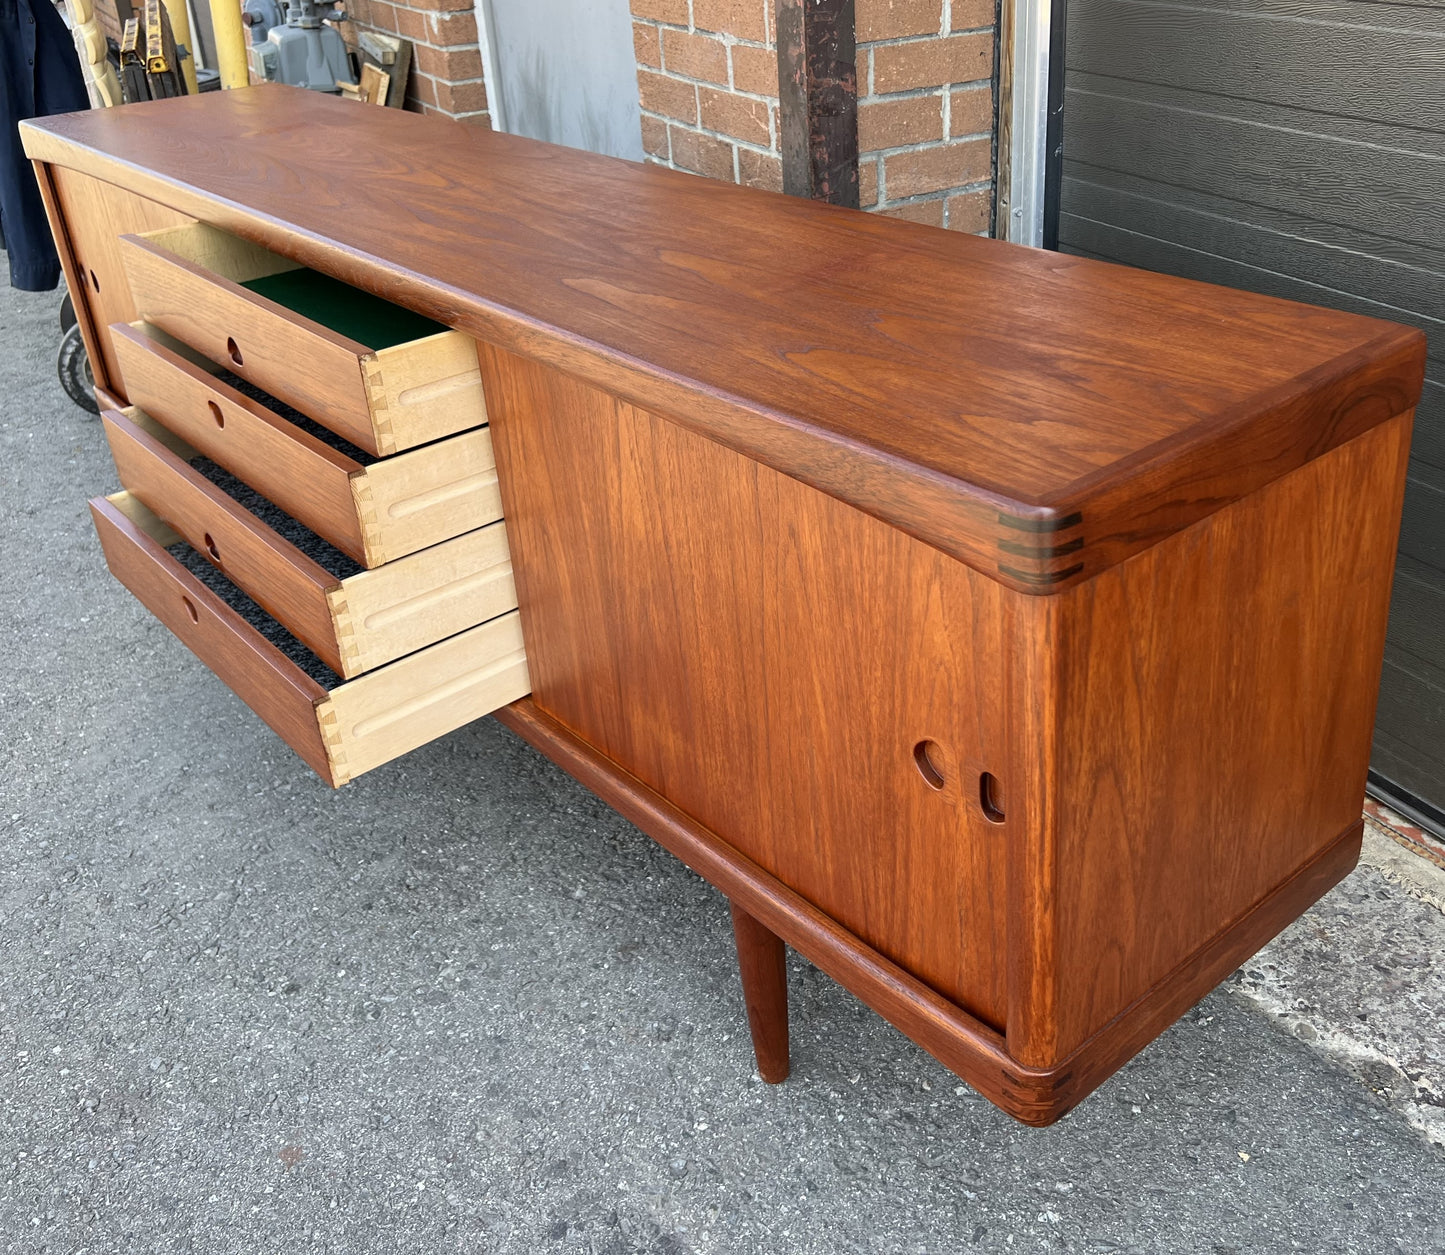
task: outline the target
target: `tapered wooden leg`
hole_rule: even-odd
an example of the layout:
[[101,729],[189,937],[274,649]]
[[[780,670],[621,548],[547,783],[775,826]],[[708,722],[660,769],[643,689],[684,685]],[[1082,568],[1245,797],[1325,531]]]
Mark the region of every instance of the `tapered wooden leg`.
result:
[[758,1072],[764,1081],[775,1084],[785,1080],[790,1072],[788,1028],[787,985],[784,942],[734,903],[731,908],[741,977]]

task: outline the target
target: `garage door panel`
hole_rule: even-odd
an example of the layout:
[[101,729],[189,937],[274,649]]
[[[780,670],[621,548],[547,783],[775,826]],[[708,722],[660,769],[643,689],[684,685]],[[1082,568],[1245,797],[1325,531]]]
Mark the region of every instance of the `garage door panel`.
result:
[[1445,491],[1417,475],[1412,475],[1408,482],[1401,526],[1399,552],[1441,572],[1442,582],[1445,582]]
[[[1292,215],[1263,215],[1258,207],[1202,195],[1185,188],[1122,188],[1095,181],[1096,177],[1110,178],[1107,173],[1069,161],[1065,166],[1061,236],[1076,244],[1093,237],[1100,248],[1106,238],[1090,235],[1093,224],[1119,229],[1259,269],[1262,283],[1272,274],[1292,286],[1279,294],[1347,309],[1333,293],[1362,301],[1359,310],[1372,316],[1431,320],[1432,350],[1437,350],[1445,378],[1445,333],[1445,273],[1445,230],[1438,239],[1442,247],[1412,246],[1407,258],[1373,250],[1390,248],[1391,241],[1359,231],[1341,230],[1330,241],[1312,238],[1319,225]],[[1132,250],[1121,242],[1110,247]],[[1198,265],[1211,265],[1207,255]]]
[[[1109,258],[1129,258],[1129,264],[1188,277],[1394,321],[1406,320],[1427,332],[1432,359],[1427,368],[1431,375],[1445,380],[1445,283],[1437,283],[1433,301],[1437,315],[1357,294],[1348,289],[1314,282],[1240,258],[1240,253],[1268,261],[1265,233],[1211,223],[1187,245],[1146,233],[1122,205],[1124,223],[1078,218],[1072,211],[1061,215],[1061,236]],[[1174,221],[1148,224],[1189,240],[1198,217],[1182,210],[1171,215]],[[1282,249],[1274,264],[1290,265],[1290,256]]]
[[[1261,206],[1276,208],[1429,246],[1439,243],[1438,211],[1445,198],[1445,146],[1442,137],[1370,125],[1350,127],[1358,139],[1311,131],[1323,123],[1319,116],[1252,105],[1249,118],[1224,116],[1205,110],[1220,108],[1219,98],[1188,96],[1133,84],[1124,92],[1114,80],[1092,80],[1085,74],[1078,88],[1071,83],[1066,92],[1065,155],[1094,165]],[[1392,146],[1407,140],[1409,149]]]
[[1357,8],[1341,6],[1308,6],[1302,17],[1299,5],[1259,4],[1248,10],[1222,6],[1184,6],[1123,0],[1088,0],[1088,21],[1075,22],[1070,6],[1069,66],[1081,71],[1331,113],[1347,112],[1357,117],[1405,126],[1445,128],[1445,92],[1404,95],[1381,91],[1381,83],[1401,78],[1422,82],[1439,73],[1445,54],[1445,11],[1376,5],[1374,36],[1363,42],[1351,17]]
[[1445,619],[1445,590],[1438,572],[1420,566],[1407,557],[1399,561],[1394,580],[1387,648],[1387,655],[1395,664],[1445,690],[1445,658],[1441,654],[1439,634]]
[[[1358,224],[1326,222],[1283,208],[1259,205],[1126,172],[1109,170],[1081,159],[1076,148],[1065,146],[1066,210],[1086,216],[1106,220],[1128,200],[1153,202],[1160,207],[1158,223],[1167,227],[1178,210],[1202,217],[1215,217],[1258,229],[1287,247],[1292,241],[1302,247],[1301,259],[1318,258],[1325,269],[1302,277],[1328,280],[1337,265],[1347,272],[1356,253],[1371,263],[1427,273],[1430,283],[1445,273],[1445,234],[1419,244],[1383,234],[1364,231]],[[1400,303],[1414,307],[1411,299]]]
[[1445,774],[1445,690],[1422,679],[1387,659],[1383,668],[1377,719],[1377,743],[1385,743],[1395,761],[1394,774],[1386,772],[1394,780],[1428,801],[1432,798],[1432,781]]
[[1185,7],[1130,0],[1074,0],[1069,7],[1059,240],[1063,250],[1414,324],[1430,336],[1426,386],[1418,409],[1375,741],[1374,770],[1430,807],[1445,811],[1445,208],[1445,6],[1273,0],[1201,0]]

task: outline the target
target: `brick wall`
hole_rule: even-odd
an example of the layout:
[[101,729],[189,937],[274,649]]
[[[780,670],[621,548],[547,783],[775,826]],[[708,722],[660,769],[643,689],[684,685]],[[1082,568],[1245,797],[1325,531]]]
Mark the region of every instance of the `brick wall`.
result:
[[778,73],[772,0],[631,0],[643,143],[650,160],[711,177],[779,191],[782,185],[778,130]]
[[988,232],[992,199],[994,0],[856,0],[860,205],[889,215],[970,232]]
[[413,60],[407,88],[407,109],[490,126],[490,122],[473,0],[412,0],[408,3],[397,3],[392,0],[348,0],[347,9],[355,25],[406,38],[413,42]]
[[[932,225],[971,232],[989,231],[992,200],[993,77],[995,0],[856,0],[860,204],[863,208]],[[777,65],[773,0],[631,0],[644,147],[652,161],[716,178],[780,190]]]

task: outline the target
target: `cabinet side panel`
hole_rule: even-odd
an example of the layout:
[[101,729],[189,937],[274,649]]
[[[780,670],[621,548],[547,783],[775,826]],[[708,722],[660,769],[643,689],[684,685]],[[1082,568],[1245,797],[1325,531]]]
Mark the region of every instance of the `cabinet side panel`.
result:
[[995,1026],[1004,1016],[1005,851],[1011,821],[990,822],[980,804],[979,777],[993,772],[1007,798],[1001,587],[885,524],[685,429],[531,361],[483,345],[482,363],[536,704],[592,746],[940,993]]
[[1381,664],[1411,416],[1406,412],[1059,598],[1058,763],[1055,802],[1057,894],[1055,1059],[1066,1055],[1348,831],[1360,818]]
[[118,236],[179,225],[192,221],[187,216],[119,187],[58,165],[49,168],[57,208],[64,223],[73,259],[77,285],[84,288],[86,305],[91,315],[94,347],[99,349],[100,361],[91,360],[96,381],[126,400],[123,380],[111,342],[110,323],[129,323],[137,317],[129,285],[120,257]]

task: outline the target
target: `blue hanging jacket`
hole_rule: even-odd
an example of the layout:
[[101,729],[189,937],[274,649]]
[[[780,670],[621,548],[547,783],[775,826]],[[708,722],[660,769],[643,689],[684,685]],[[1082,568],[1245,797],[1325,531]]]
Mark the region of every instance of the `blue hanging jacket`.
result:
[[55,288],[60,278],[60,266],[31,163],[23,153],[18,126],[25,119],[88,108],[88,100],[72,36],[50,0],[0,0],[0,224],[8,253],[12,286],[21,290],[44,291]]

